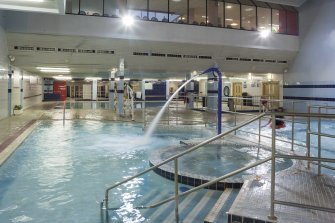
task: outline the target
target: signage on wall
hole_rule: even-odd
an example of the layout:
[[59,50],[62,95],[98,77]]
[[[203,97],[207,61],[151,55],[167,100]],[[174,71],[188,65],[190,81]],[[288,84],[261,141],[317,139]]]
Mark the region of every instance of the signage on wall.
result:
[[243,81],[243,88],[247,88],[247,81]]

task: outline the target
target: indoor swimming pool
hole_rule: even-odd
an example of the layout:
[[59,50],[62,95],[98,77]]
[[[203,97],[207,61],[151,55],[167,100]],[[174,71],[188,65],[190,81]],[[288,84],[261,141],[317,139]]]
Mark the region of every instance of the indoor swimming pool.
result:
[[[91,121],[67,121],[64,127],[61,121],[42,121],[33,132],[4,164],[0,167],[0,222],[82,222],[100,222],[100,203],[104,195],[104,191],[106,187],[146,169],[148,165],[148,155],[153,151],[170,145],[179,144],[180,139],[187,139],[197,137],[207,137],[211,133],[197,128],[190,132],[185,132],[181,135],[167,132],[156,135],[147,142],[143,139],[143,126],[138,124]],[[141,222],[146,219],[139,211],[132,208],[151,188],[159,188],[155,197],[151,197],[149,203],[173,195],[174,191],[173,183],[151,172],[114,190],[110,199],[111,207],[121,207],[114,216],[114,222]],[[159,194],[158,191],[165,191]]]

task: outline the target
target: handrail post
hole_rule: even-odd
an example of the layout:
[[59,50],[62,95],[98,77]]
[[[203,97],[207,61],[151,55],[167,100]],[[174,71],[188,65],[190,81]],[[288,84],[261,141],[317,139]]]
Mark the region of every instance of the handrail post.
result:
[[[261,117],[259,120],[259,130],[258,141],[258,145],[260,145],[261,139]],[[259,106],[259,115],[261,112],[261,99],[260,97]]]
[[176,223],[180,222],[179,221],[179,201],[178,184],[178,158],[177,158],[175,159],[174,160],[174,171],[175,169],[174,173],[175,189],[175,217]]
[[274,204],[275,196],[275,161],[276,147],[275,149],[276,143],[276,131],[275,127],[276,127],[275,123],[276,119],[276,115],[274,112],[271,116],[272,122],[272,151],[271,170],[271,192],[270,215],[267,217],[271,220],[276,220],[277,218],[274,214],[274,208],[275,202]]
[[65,124],[65,112],[66,100],[64,100],[63,107],[63,127]]
[[306,135],[306,141],[307,155],[306,153],[307,159],[307,168],[310,169],[310,163],[309,159],[310,155],[310,117],[311,107],[312,106],[308,105],[308,114],[309,114],[307,118],[307,122]]
[[170,103],[168,103],[168,109],[167,107],[168,117],[168,123],[166,124],[170,125],[169,118],[170,120]]
[[[318,120],[318,159],[322,158],[321,157],[321,134],[320,136],[321,130],[321,119],[319,115]],[[318,164],[318,175],[321,175],[321,162],[319,159]],[[321,112],[321,107],[319,107],[318,110],[318,114],[322,113]]]
[[[292,139],[291,147],[291,151],[294,151],[294,129],[295,121],[295,117],[293,114],[292,119],[292,134],[291,139],[292,137],[291,141]],[[292,105],[292,111],[294,114],[295,110],[295,103],[293,100]]]

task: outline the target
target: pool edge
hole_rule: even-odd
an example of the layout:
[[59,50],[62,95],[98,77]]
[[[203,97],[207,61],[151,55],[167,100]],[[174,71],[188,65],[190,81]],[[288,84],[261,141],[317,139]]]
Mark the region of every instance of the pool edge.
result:
[[0,167],[4,164],[9,157],[14,153],[17,148],[31,133],[34,130],[38,123],[36,119],[34,119],[29,122],[12,136],[8,138],[2,143],[0,145]]

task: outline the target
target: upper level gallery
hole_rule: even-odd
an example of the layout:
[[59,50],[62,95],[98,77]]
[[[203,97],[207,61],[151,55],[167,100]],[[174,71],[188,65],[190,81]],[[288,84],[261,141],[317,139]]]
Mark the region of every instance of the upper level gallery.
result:
[[66,0],[66,13],[71,14],[93,16],[112,17],[114,18],[121,17],[127,14],[139,20],[169,23],[173,23],[221,28],[236,29],[254,31],[261,31],[292,35],[298,35],[298,13],[297,9],[291,6],[277,4],[253,0],[94,0]]

